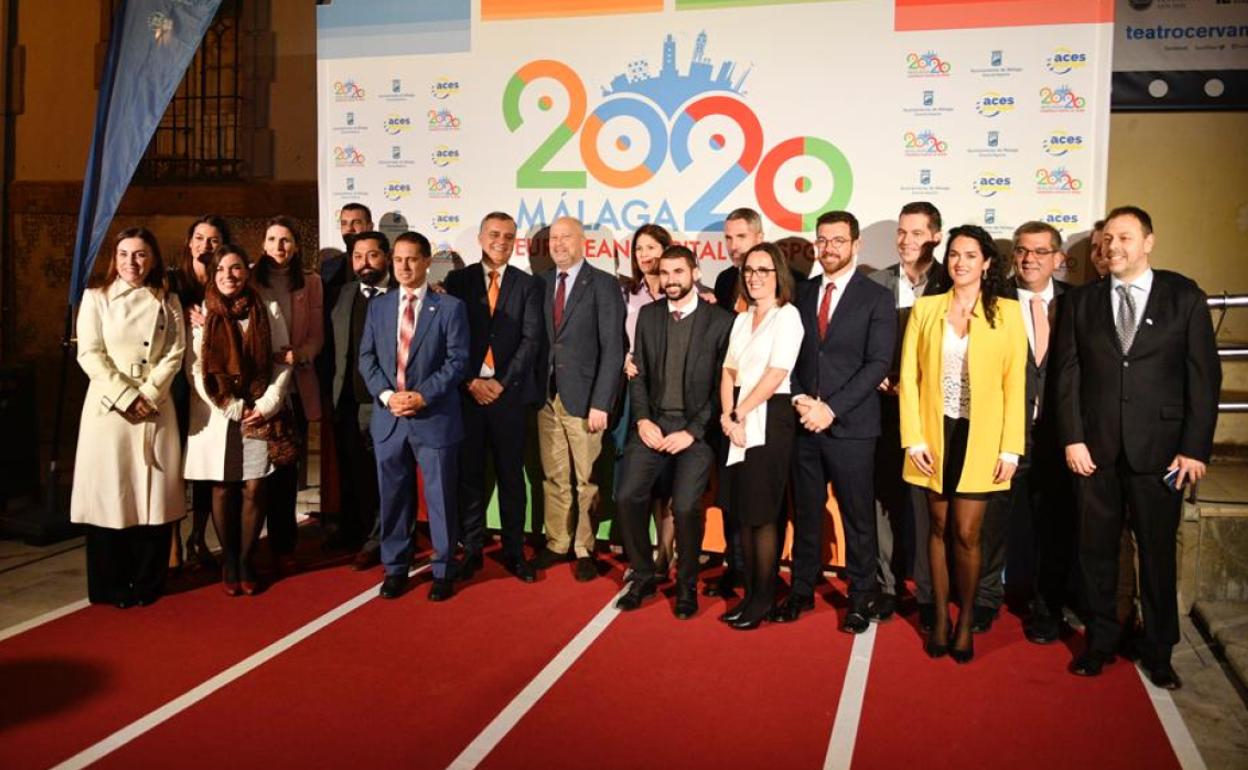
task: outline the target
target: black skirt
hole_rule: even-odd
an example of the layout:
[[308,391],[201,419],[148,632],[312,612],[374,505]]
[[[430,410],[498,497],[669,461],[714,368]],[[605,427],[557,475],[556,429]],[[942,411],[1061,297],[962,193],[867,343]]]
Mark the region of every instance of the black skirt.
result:
[[796,414],[789,394],[775,394],[768,400],[764,444],[747,450],[743,461],[727,467],[730,493],[729,512],[740,524],[755,526],[775,523],[783,517],[786,491],[789,478],[796,430]]
[[944,448],[942,497],[948,498],[954,496],[972,500],[989,500],[989,493],[956,492],[962,475],[966,455],[969,436],[969,419],[944,416]]

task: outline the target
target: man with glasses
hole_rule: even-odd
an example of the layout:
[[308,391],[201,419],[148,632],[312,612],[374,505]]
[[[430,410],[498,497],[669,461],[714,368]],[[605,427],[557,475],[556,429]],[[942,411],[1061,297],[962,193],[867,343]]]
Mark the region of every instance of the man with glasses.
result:
[[1008,574],[1012,591],[1030,581],[1035,589],[1030,614],[1023,628],[1028,639],[1040,645],[1057,641],[1073,546],[1073,502],[1070,478],[1057,439],[1051,392],[1055,379],[1046,376],[1057,310],[1068,285],[1052,277],[1065,261],[1060,233],[1049,224],[1032,220],[1018,227],[1013,235],[1014,283],[1028,341],[1029,353],[1026,370],[1027,446],[1008,492],[993,496],[987,507],[981,537],[983,572],[975,598],[973,630],[984,631],[991,626],[1005,597],[1003,577],[1010,540],[1021,544],[1014,551]]
[[806,330],[791,381],[792,399],[801,423],[795,443],[792,477],[794,496],[791,593],[770,615],[774,622],[791,622],[814,607],[813,593],[823,565],[822,542],[829,482],[844,524],[850,606],[840,628],[849,633],[862,633],[869,628],[871,604],[879,594],[876,569],[877,549],[873,479],[876,441],[880,434],[880,402],[875,390],[888,373],[896,337],[896,317],[891,292],[856,271],[860,242],[859,222],[850,212],[834,211],[821,214],[816,223],[816,254],[823,273],[798,287],[796,303]]

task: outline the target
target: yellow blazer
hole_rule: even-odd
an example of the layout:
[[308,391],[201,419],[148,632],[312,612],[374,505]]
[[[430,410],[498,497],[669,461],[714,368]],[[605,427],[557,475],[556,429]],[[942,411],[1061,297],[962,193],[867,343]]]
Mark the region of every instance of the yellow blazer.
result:
[[[962,476],[956,492],[985,493],[1009,489],[1009,483],[995,484],[992,475],[1000,452],[1022,455],[1025,450],[1025,389],[1028,342],[1017,300],[997,298],[994,328],[985,319],[981,300],[976,303],[970,323],[967,357],[971,392],[968,443]],[[911,312],[904,337],[898,388],[902,447],[926,444],[936,463],[932,477],[924,475],[906,453],[903,476],[907,482],[942,493],[945,442],[943,396],[941,380],[943,338],[952,292],[937,295],[918,298]]]

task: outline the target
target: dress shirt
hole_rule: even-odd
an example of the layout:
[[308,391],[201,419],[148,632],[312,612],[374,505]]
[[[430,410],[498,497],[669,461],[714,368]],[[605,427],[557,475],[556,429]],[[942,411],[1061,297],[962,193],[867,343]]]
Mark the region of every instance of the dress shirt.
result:
[[[816,312],[817,314],[829,283],[835,283],[836,287],[831,297],[828,318],[829,327],[846,287],[857,265],[856,257],[851,259],[850,263],[838,273],[830,278],[826,273],[820,273],[820,283],[816,303]],[[909,284],[902,272],[902,281],[898,284]],[[913,305],[913,289],[909,303]]]
[[359,288],[360,294],[369,299],[368,290],[374,291],[373,298],[386,293],[391,288],[389,275],[384,277],[383,282],[374,287],[361,282]]
[[697,308],[699,304],[699,298],[695,287],[685,298],[683,307],[668,299],[667,302],[667,310],[669,315],[673,312],[680,311],[682,319],[691,315]]
[[[740,389],[736,401],[737,406],[748,396],[759,383],[768,368],[779,368],[791,373],[797,359],[805,331],[799,311],[792,303],[769,309],[756,330],[752,328],[754,311],[749,311],[738,314],[733,325],[723,366],[736,372],[735,386]],[[765,444],[767,405],[765,400],[744,417],[745,447],[730,445],[727,464],[731,465],[743,461],[747,449]],[[787,394],[791,392],[790,379],[787,375],[775,390],[775,394]]]
[[[410,292],[415,293],[414,306],[414,314],[415,322],[413,328],[413,340],[420,323],[420,314],[423,307],[423,301],[428,286],[427,282],[414,290],[410,290],[401,286],[397,288],[401,295],[397,304],[398,308],[398,314],[396,326],[395,348],[397,352],[402,333],[402,321],[404,310],[405,295]],[[379,399],[383,405],[388,407],[388,402],[394,391],[386,390],[379,395]]]
[[564,271],[556,265],[555,268],[555,293],[558,292],[559,272],[567,272],[564,301],[565,312],[572,293],[576,280],[581,268],[586,263],[583,256],[573,265]]
[[[1041,292],[1034,292],[1019,286],[1017,292],[1021,315],[1022,315],[1030,349],[1033,355],[1036,349],[1036,341],[1034,325],[1031,309],[1031,298],[1037,295],[1041,297],[1046,314],[1048,313],[1055,295],[1054,284],[1051,278],[1046,286]],[[1049,351],[1052,347],[1052,339],[1050,339]]]
[[917,297],[922,296],[927,287],[934,259],[922,273],[917,282],[912,283],[909,279],[903,264],[898,263],[898,275],[897,308],[909,308],[913,306]]
[[1116,325],[1118,317],[1119,307],[1121,300],[1117,287],[1124,285],[1129,286],[1135,299],[1137,331],[1147,322],[1144,316],[1147,301],[1151,292],[1154,276],[1151,266],[1132,283],[1128,284],[1111,275],[1111,291],[1112,317]]

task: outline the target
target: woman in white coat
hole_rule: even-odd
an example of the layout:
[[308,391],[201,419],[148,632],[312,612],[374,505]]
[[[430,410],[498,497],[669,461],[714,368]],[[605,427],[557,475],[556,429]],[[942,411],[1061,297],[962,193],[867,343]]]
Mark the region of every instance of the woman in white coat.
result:
[[193,387],[185,472],[186,478],[212,481],[212,518],[223,547],[223,588],[231,596],[256,593],[259,587],[253,562],[254,548],[264,521],[264,480],[276,470],[269,457],[267,441],[248,435],[282,410],[291,375],[290,365],[274,362],[273,353],[287,346],[287,333],[278,303],[252,288],[248,256],[238,246],[224,245],[214,251],[205,292],[203,325],[194,328],[185,363]]
[[185,342],[182,310],[177,296],[166,290],[166,271],[154,235],[141,227],[120,232],[105,276],[92,281],[82,300],[77,321],[78,363],[90,379],[81,418],[71,502],[71,521],[85,525],[89,601],[123,607],[154,602],[163,591],[172,523],[186,516],[181,447],[175,410],[170,398],[170,385],[182,365]]

